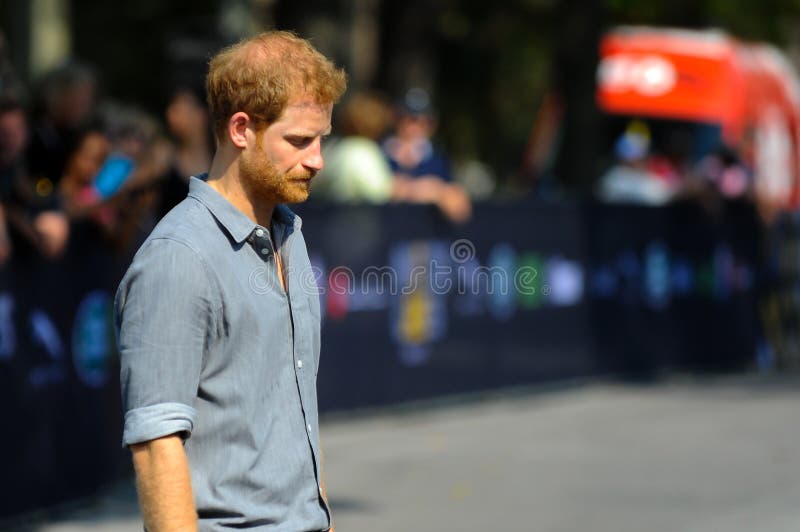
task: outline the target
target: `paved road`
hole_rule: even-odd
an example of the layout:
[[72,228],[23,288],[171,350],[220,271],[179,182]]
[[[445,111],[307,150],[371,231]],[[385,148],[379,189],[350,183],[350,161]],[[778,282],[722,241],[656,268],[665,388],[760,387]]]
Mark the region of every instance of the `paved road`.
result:
[[[549,532],[795,532],[800,530],[800,378],[766,379],[753,377],[707,381],[681,381],[651,386],[594,385],[553,392],[499,397],[447,407],[377,414],[353,419],[329,419],[322,428],[333,508],[339,532],[478,531],[495,530]],[[90,507],[76,509],[34,529],[44,532],[141,532],[131,485],[121,484]]]

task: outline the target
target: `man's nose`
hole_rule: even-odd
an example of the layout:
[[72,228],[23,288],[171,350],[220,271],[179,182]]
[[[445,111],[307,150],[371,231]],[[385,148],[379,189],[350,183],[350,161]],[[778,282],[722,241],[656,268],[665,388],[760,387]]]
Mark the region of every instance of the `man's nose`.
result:
[[320,139],[316,139],[309,147],[305,158],[303,164],[308,168],[318,171],[322,170],[324,163],[321,151],[321,143]]

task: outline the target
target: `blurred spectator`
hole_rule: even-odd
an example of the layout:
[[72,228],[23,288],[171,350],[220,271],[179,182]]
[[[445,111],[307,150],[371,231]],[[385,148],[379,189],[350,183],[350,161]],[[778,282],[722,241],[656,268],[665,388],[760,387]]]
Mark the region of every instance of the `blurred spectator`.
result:
[[612,202],[635,203],[654,206],[666,204],[674,197],[675,189],[668,180],[673,172],[662,169],[658,173],[652,168],[661,168],[661,160],[651,167],[650,152],[650,135],[646,125],[640,122],[632,122],[616,142],[614,149],[617,162],[601,177],[598,192],[601,201]]
[[733,150],[726,146],[722,146],[700,160],[693,172],[694,178],[708,184],[725,197],[731,199],[744,197],[752,192],[752,183],[753,179],[752,172],[740,162],[739,158]]
[[213,145],[208,112],[203,95],[198,91],[184,87],[175,90],[165,112],[166,123],[174,144],[174,151],[169,168],[159,184],[159,197],[155,215],[158,220],[188,195],[190,177],[208,170],[213,153]]
[[20,180],[24,170],[24,151],[28,141],[28,133],[27,120],[24,109],[20,103],[12,99],[4,100],[0,99],[0,264],[4,263],[9,257],[11,252],[11,244],[7,222],[7,208],[13,193],[15,184]]
[[451,181],[450,164],[446,157],[434,147],[431,139],[437,127],[437,119],[428,93],[421,88],[412,88],[406,94],[398,106],[398,114],[395,134],[384,141],[384,149],[392,169],[396,176],[406,178],[414,178],[426,176],[434,176],[447,182]]
[[28,143],[29,134],[26,115],[23,107],[18,101],[11,99],[4,100],[0,98],[0,198],[7,199],[11,189],[19,175],[24,171],[24,151]]
[[719,146],[713,151],[704,156],[689,172],[683,188],[680,192],[680,199],[690,200],[698,204],[714,217],[723,216],[727,200],[753,200],[754,196],[752,171],[742,163],[738,155],[732,148],[725,146]]
[[467,159],[457,164],[454,174],[454,180],[462,186],[473,201],[489,200],[497,189],[497,177],[493,169],[487,164],[476,159]]
[[315,178],[313,190],[314,197],[345,203],[384,203],[390,201],[393,195],[393,174],[378,142],[385,132],[390,121],[390,111],[382,99],[374,94],[361,93],[351,96],[342,108],[340,118],[342,138],[328,140],[324,149],[325,166],[320,175]]
[[101,225],[108,227],[113,223],[114,214],[107,205],[102,205],[103,199],[95,184],[95,178],[99,173],[110,152],[111,144],[100,129],[88,129],[77,137],[75,148],[68,154],[65,171],[60,183],[61,202],[65,211],[72,219],[79,219],[85,217],[91,217]]
[[471,214],[471,206],[469,198],[461,186],[451,183],[450,163],[444,155],[435,149],[432,139],[437,127],[435,112],[427,92],[419,88],[412,88],[407,93],[399,106],[395,134],[387,139],[382,146],[394,173],[395,180],[394,193],[395,200],[419,203],[435,203],[445,215],[454,222],[462,222],[467,220]]
[[59,211],[54,210],[42,211],[33,218],[33,226],[38,242],[38,246],[41,253],[47,258],[53,259],[58,258],[64,253],[67,245],[70,232],[69,222],[65,214]]
[[93,183],[98,199],[106,206],[100,211],[96,211],[92,218],[103,230],[104,235],[115,248],[124,250],[138,232],[147,232],[152,229],[153,221],[149,215],[153,211],[158,200],[158,185],[169,168],[172,155],[171,144],[164,138],[157,120],[149,114],[133,106],[109,102],[102,106],[99,113],[109,145],[109,152]]
[[31,141],[27,157],[29,175],[40,208],[54,209],[58,207],[58,184],[64,172],[69,148],[75,144],[75,136],[83,125],[89,120],[94,110],[97,87],[96,77],[93,70],[85,64],[70,60],[45,74],[40,81],[38,89]]
[[138,191],[144,187],[150,187],[168,171],[172,155],[171,144],[165,139],[160,124],[154,116],[134,106],[116,103],[107,103],[100,109],[100,117],[105,126],[106,134],[111,143],[111,156],[117,159],[127,159],[132,163],[123,177],[105,186],[98,183],[98,187],[106,198],[113,196],[118,192]]
[[10,230],[11,226],[27,244],[36,249],[48,258],[56,258],[62,254],[66,246],[69,233],[69,228],[66,216],[56,210],[30,209],[31,199],[35,194],[29,181],[25,153],[28,146],[30,135],[28,123],[24,109],[18,101],[8,100],[0,104],[0,201],[2,201],[3,223],[0,232],[0,260],[7,259],[11,251]]

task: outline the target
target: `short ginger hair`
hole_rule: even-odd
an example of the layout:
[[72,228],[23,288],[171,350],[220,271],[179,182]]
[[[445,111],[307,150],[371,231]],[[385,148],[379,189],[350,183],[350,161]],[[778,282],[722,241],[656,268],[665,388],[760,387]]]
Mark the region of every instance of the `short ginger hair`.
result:
[[230,117],[237,112],[245,112],[264,127],[278,120],[292,98],[308,97],[318,104],[332,104],[338,101],[346,89],[346,75],[307,41],[290,32],[271,30],[223,49],[211,59],[206,80],[207,99],[217,142],[223,141]]

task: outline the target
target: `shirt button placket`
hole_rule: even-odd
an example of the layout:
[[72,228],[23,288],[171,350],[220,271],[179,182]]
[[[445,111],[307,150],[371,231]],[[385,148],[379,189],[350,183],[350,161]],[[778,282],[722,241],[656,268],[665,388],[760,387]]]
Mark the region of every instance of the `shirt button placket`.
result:
[[266,259],[272,252],[272,246],[266,235],[266,231],[258,227],[254,232],[255,237],[253,242],[256,247],[261,255]]

